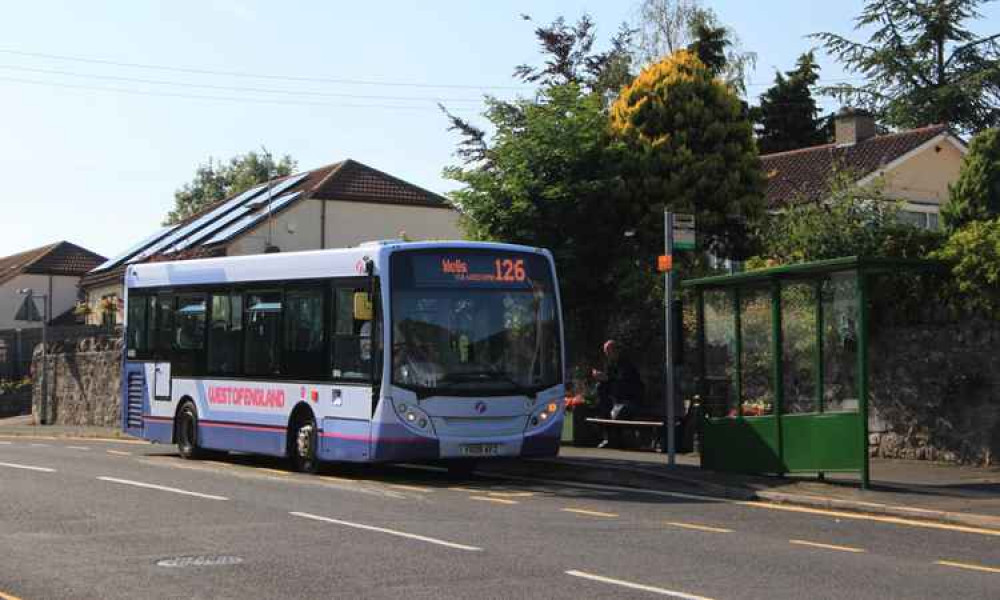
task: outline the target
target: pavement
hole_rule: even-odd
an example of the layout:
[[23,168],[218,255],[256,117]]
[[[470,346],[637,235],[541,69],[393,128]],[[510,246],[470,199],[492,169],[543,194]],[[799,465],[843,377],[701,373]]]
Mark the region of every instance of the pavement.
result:
[[[700,468],[698,455],[678,454],[676,465],[668,467],[666,455],[653,452],[631,451],[563,446],[559,457],[553,459],[501,460],[484,462],[478,472],[497,476],[531,478],[545,477],[580,483],[610,485],[641,489],[682,492],[694,495],[749,501],[753,500],[836,511],[847,511],[1000,530],[1000,467],[979,468],[927,462],[873,459],[871,465],[872,488],[862,491],[857,479],[848,475],[828,475],[824,482],[813,476],[778,477],[712,472]],[[129,439],[115,428],[78,426],[35,426],[30,416],[0,419],[0,438],[25,435],[43,437]]]
[[[319,476],[290,473],[281,460],[232,454],[198,462],[179,459],[175,446],[79,435],[11,435],[4,425],[0,443],[0,600],[233,598],[514,599],[626,599],[663,597],[702,600],[833,598],[868,599],[996,598],[1000,583],[1000,531],[869,515],[686,493],[679,483],[670,491],[570,481],[547,474],[544,464],[536,464],[531,476],[482,471],[460,482],[427,465],[327,465]],[[662,456],[648,455],[650,470]],[[572,464],[571,452],[556,464]]]

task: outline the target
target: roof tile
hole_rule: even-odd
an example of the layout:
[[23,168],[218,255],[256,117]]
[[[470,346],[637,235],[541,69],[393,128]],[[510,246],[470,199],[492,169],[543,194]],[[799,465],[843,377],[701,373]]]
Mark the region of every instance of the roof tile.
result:
[[769,209],[776,209],[790,204],[821,200],[829,193],[831,176],[838,170],[845,170],[853,173],[860,179],[872,173],[948,130],[947,125],[934,125],[918,129],[874,137],[849,146],[829,144],[761,156],[762,165],[767,178],[766,200]]
[[103,262],[105,258],[86,249],[66,241],[62,241],[6,257],[0,258],[0,283],[4,283],[21,274],[35,274],[81,276]]

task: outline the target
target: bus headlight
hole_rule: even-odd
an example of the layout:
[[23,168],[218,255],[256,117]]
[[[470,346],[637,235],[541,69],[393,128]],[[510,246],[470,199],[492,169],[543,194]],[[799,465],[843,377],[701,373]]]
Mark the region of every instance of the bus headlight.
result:
[[404,402],[392,403],[399,420],[409,427],[421,432],[430,433],[435,433],[429,416],[419,407],[412,403]]
[[528,429],[540,427],[545,424],[557,415],[560,407],[557,402],[549,402],[541,410],[533,414],[529,420]]

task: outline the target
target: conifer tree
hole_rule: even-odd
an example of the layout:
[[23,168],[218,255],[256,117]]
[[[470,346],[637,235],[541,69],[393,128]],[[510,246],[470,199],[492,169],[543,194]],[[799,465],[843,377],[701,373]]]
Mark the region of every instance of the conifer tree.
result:
[[795,69],[784,74],[776,73],[774,85],[761,96],[760,105],[756,112],[758,124],[758,146],[762,155],[817,145],[827,141],[816,102],[812,95],[811,89],[819,79],[819,67],[816,63],[814,53],[810,51],[800,56]]

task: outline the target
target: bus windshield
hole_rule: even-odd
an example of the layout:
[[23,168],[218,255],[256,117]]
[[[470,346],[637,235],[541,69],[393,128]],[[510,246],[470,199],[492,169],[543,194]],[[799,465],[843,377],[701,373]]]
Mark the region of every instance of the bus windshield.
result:
[[530,394],[562,382],[559,319],[551,269],[548,260],[542,255],[505,251],[459,249],[445,250],[397,252],[392,258],[392,384],[426,395],[483,395]]

